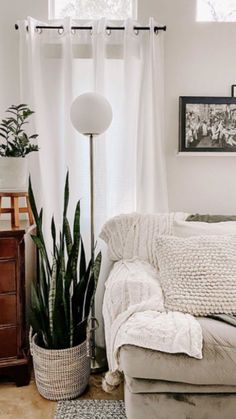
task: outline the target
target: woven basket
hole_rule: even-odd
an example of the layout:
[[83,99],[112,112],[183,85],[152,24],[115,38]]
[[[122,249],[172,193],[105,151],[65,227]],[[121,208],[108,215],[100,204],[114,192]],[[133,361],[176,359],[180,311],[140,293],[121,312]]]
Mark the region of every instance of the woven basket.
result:
[[89,345],[86,339],[82,344],[68,349],[52,350],[42,348],[36,344],[36,335],[34,335],[31,340],[30,348],[33,359],[33,363],[36,383],[39,393],[48,400],[69,400],[77,397],[83,393],[89,382],[90,370],[90,364]]

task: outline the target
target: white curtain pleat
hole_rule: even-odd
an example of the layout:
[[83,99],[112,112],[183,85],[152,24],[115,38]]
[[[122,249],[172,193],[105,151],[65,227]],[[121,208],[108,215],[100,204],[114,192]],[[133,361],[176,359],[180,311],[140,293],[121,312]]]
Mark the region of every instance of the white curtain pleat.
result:
[[[26,22],[19,22],[20,40],[21,98],[35,110],[35,131],[39,134],[38,143],[41,150],[30,157],[30,171],[38,202],[44,208],[45,230],[48,244],[50,244],[50,226],[52,213],[58,226],[61,222],[63,191],[66,169],[70,169],[70,205],[69,216],[71,220],[77,199],[81,199],[81,219],[82,233],[87,249],[89,249],[89,140],[76,132],[70,121],[70,110],[72,102],[77,96],[87,91],[96,91],[105,95],[112,105],[113,113],[113,121],[107,132],[103,135],[95,138],[95,231],[97,236],[104,222],[109,218],[120,213],[136,211],[149,212],[168,211],[163,135],[163,31],[156,36],[153,30],[135,33],[133,29],[134,22],[129,19],[121,24],[125,26],[125,31],[107,31],[105,27],[113,23],[102,19],[90,22],[72,21],[77,25],[92,25],[92,30],[71,31],[72,20],[68,18],[60,21],[65,31],[49,30],[36,31],[35,26],[41,23],[29,17]],[[96,298],[98,311],[97,316],[101,321],[101,306],[103,291],[103,279],[101,278]],[[149,26],[154,27],[154,21],[150,18]],[[103,264],[103,277],[107,267]],[[103,340],[102,334],[97,338]],[[28,33],[25,26],[29,27]]]
[[150,18],[149,23],[151,29],[149,39],[145,39],[145,43],[143,48],[142,71],[142,77],[140,93],[140,106],[139,123],[137,135],[138,136],[137,175],[137,210],[140,212],[168,212],[168,200],[165,163],[164,142],[164,88],[163,57],[163,37],[159,32],[157,36],[153,31],[155,24],[153,18]]

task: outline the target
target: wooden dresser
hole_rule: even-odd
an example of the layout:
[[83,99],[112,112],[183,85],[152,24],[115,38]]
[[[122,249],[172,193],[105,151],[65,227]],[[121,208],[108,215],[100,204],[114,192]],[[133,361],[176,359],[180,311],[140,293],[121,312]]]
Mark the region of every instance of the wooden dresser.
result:
[[25,311],[25,241],[24,237],[27,230],[21,228],[14,230],[6,227],[0,223],[0,375],[4,375],[12,377],[15,381],[17,386],[27,385],[30,379],[29,352],[27,342],[27,337]]

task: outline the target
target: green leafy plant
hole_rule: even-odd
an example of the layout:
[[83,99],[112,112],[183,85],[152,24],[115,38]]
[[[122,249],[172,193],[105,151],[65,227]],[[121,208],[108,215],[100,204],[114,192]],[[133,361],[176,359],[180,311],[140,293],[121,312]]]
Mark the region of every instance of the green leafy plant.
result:
[[36,140],[39,135],[35,134],[28,136],[24,129],[24,125],[28,123],[28,119],[34,112],[30,110],[28,106],[24,104],[21,104],[17,106],[13,105],[9,107],[6,111],[10,116],[2,120],[0,124],[0,156],[5,157],[24,157],[28,154],[34,151],[38,151],[39,149],[37,145],[31,143],[32,140]]
[[31,292],[31,304],[30,323],[33,329],[33,333],[37,333],[37,343],[44,348],[57,349],[62,349],[72,347],[78,345],[86,339],[86,332],[88,319],[95,292],[100,271],[101,261],[101,252],[95,257],[93,256],[87,265],[86,260],[83,242],[80,232],[80,201],[77,203],[74,215],[73,230],[72,232],[67,217],[67,211],[69,199],[69,176],[67,172],[64,193],[64,204],[62,228],[57,236],[54,219],[52,216],[51,229],[52,241],[53,245],[51,262],[46,247],[42,229],[43,219],[43,209],[38,213],[32,188],[31,181],[29,179],[29,197],[36,224],[36,235],[31,236],[38,249],[39,253],[39,274],[36,282],[32,283]]

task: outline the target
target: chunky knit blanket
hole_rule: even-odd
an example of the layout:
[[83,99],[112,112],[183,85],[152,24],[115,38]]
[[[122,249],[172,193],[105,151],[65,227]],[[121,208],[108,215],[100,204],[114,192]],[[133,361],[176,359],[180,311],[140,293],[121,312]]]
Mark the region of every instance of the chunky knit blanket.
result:
[[119,384],[120,380],[119,350],[124,344],[129,344],[170,353],[184,353],[196,358],[202,359],[202,333],[201,326],[193,316],[178,312],[166,312],[164,308],[164,299],[158,277],[157,262],[155,253],[150,243],[155,243],[155,238],[160,234],[172,234],[172,224],[174,217],[185,219],[187,214],[163,214],[151,216],[141,216],[137,214],[132,214],[127,217],[116,217],[108,222],[104,227],[101,236],[109,245],[110,258],[115,261],[113,268],[106,283],[103,307],[103,312],[109,371],[106,376],[102,387],[107,391],[111,391],[114,385]]

